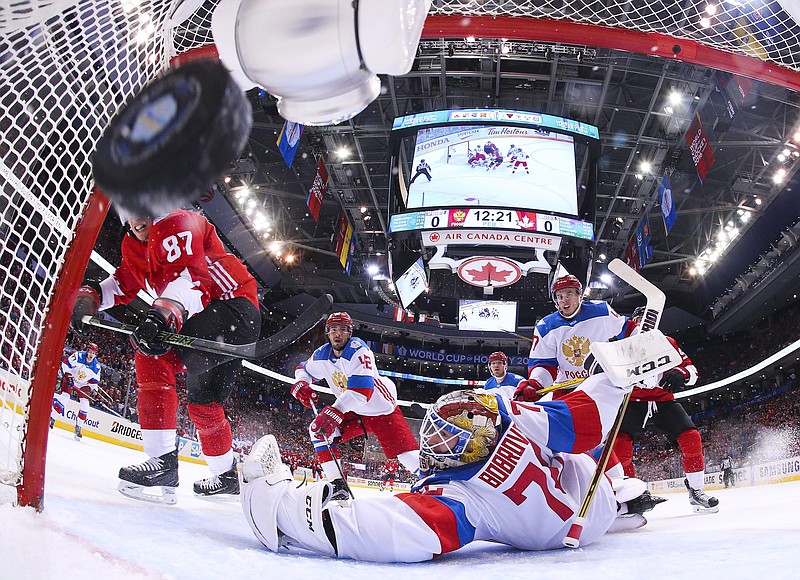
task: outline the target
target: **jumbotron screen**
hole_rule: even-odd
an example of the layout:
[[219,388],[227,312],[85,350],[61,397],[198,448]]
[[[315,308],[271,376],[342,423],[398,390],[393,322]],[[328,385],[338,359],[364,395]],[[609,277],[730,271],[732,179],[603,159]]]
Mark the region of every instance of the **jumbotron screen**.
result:
[[512,332],[516,331],[517,313],[517,303],[492,300],[459,300],[459,311],[458,330],[463,331],[480,331],[499,332],[508,331]]
[[578,209],[575,145],[572,136],[549,131],[545,129],[504,126],[460,125],[419,129],[417,134],[410,176],[406,184],[407,196],[405,207],[409,210],[448,207],[499,207],[535,210],[573,216],[577,215]]

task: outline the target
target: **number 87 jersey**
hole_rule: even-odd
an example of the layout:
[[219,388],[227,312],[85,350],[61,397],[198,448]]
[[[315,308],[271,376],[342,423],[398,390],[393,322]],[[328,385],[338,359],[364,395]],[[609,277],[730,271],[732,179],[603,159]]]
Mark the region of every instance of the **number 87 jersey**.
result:
[[130,302],[141,289],[157,297],[169,298],[182,304],[190,317],[204,309],[213,300],[226,300],[239,297],[248,298],[258,309],[257,282],[239,259],[226,251],[212,224],[202,215],[184,210],[177,210],[153,220],[146,243],[131,235],[125,236],[122,243],[122,263],[112,276],[102,282],[103,294],[100,310]]
[[309,359],[298,366],[295,371],[295,381],[304,380],[310,383],[324,379],[337,399],[337,407],[345,411],[350,411],[362,416],[378,416],[392,413],[397,406],[397,397],[396,386],[388,377],[380,376],[376,367],[374,354],[362,340],[356,337],[351,337],[341,352],[341,356],[337,357],[329,343],[317,348]]

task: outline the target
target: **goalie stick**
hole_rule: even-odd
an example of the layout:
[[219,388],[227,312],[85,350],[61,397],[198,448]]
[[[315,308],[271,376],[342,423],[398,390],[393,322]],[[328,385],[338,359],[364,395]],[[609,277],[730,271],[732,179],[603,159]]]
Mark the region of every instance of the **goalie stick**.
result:
[[[169,345],[185,347],[216,354],[247,359],[261,359],[295,342],[324,318],[325,318],[331,309],[333,302],[331,295],[325,294],[318,299],[296,319],[292,323],[270,336],[253,343],[243,344],[231,344],[173,333],[161,332],[156,336],[156,340]],[[136,330],[137,326],[84,315],[82,322],[91,325],[130,335]]]
[[[596,468],[576,517],[562,543],[565,547],[575,548],[579,547],[581,536],[588,512],[600,483],[605,476],[605,471],[631,395],[631,390],[625,395],[617,413],[615,420],[608,435]],[[662,291],[631,268],[621,260],[616,259],[608,264],[608,269],[617,276],[646,297],[646,308],[640,327],[640,332],[646,332],[657,329],[665,305],[666,297]]]

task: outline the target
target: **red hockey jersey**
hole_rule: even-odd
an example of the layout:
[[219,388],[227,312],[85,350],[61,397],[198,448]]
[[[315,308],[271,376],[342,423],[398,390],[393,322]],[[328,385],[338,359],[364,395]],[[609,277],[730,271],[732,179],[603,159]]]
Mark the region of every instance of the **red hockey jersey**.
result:
[[244,297],[258,307],[257,282],[239,259],[226,251],[214,228],[203,215],[184,210],[177,210],[165,216],[155,219],[146,244],[131,236],[125,236],[122,243],[122,263],[111,276],[102,282],[102,297],[101,310],[130,302],[141,289],[155,297],[169,298],[182,304],[190,317],[204,309],[210,301]]

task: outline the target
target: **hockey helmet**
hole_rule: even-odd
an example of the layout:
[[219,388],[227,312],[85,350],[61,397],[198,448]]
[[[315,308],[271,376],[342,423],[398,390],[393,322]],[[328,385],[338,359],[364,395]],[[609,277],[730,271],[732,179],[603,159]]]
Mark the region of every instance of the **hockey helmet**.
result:
[[354,327],[353,321],[349,314],[345,312],[335,312],[330,314],[325,323],[325,333],[328,334],[333,326],[343,326],[347,328],[352,335]]
[[87,352],[92,352],[97,353],[99,350],[99,346],[95,343],[89,343],[86,349]]
[[578,292],[579,296],[582,292],[582,285],[576,276],[570,274],[566,274],[555,279],[551,289],[551,297],[555,303],[555,295],[557,291],[570,288],[574,288]]
[[640,306],[636,308],[635,308],[631,316],[631,319],[638,324],[638,323],[644,315],[646,308],[645,306]]
[[481,389],[454,391],[441,397],[430,406],[420,429],[420,468],[422,473],[426,475],[445,469],[463,465],[486,459],[495,448],[499,437],[499,428],[501,421],[496,397]]
[[495,361],[502,361],[506,366],[510,363],[507,355],[501,351],[497,351],[490,354],[488,359],[488,363],[490,364]]

